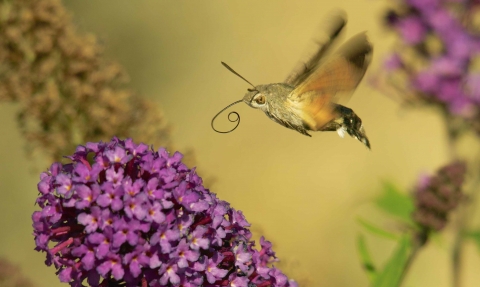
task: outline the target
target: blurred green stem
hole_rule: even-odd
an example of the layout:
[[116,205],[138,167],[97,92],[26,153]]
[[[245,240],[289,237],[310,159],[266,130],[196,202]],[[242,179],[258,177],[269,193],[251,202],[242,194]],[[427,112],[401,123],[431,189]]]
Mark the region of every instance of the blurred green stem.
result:
[[454,240],[452,251],[452,287],[461,287],[461,276],[463,248],[463,243],[469,224],[469,220],[474,217],[472,216],[475,212],[475,208],[476,204],[472,204],[476,201],[477,196],[476,196],[480,188],[480,178],[477,171],[474,177],[474,181],[471,186],[471,192],[468,193],[468,204],[464,204],[462,208],[459,208],[457,216],[456,225],[455,235]]
[[[458,208],[458,211],[455,225],[454,226],[455,230],[454,241],[452,249],[451,259],[452,269],[452,287],[461,287],[461,277],[462,255],[463,248],[462,235],[465,224],[466,219],[465,212],[464,208]],[[459,158],[456,151],[456,142],[458,138],[458,130],[454,124],[454,119],[448,113],[444,113],[445,126],[447,130],[447,146],[451,162]]]
[[418,253],[421,249],[426,243],[428,239],[429,231],[426,229],[422,229],[417,232],[414,233],[412,237],[412,248],[404,268],[401,275],[400,279],[398,282],[398,286],[402,286],[403,281],[407,273],[409,272],[410,268]]
[[446,113],[445,112],[443,117],[445,122],[445,126],[447,131],[447,145],[449,156],[451,161],[457,160],[458,156],[456,148],[456,143],[459,137],[460,132],[458,127],[456,124],[456,122],[452,116]]
[[[452,287],[462,287],[461,275],[463,258],[463,243],[464,235],[467,229],[469,219],[473,213],[473,208],[476,204],[472,204],[476,198],[475,194],[479,187],[480,181],[480,177],[476,176],[474,178],[475,181],[472,185],[472,192],[467,193],[469,197],[468,204],[464,201],[461,202],[458,210],[454,226],[455,230],[454,240],[452,248],[451,260],[452,268]],[[445,125],[447,130],[447,141],[450,157],[452,161],[459,159],[456,148],[456,145],[459,138],[460,132],[458,125],[455,124],[455,121],[451,115],[444,114]]]
[[452,287],[461,287],[461,274],[463,243],[462,236],[464,228],[465,222],[464,217],[465,219],[464,213],[465,215],[464,209],[460,208],[457,221],[457,227],[455,233],[454,241],[452,251]]

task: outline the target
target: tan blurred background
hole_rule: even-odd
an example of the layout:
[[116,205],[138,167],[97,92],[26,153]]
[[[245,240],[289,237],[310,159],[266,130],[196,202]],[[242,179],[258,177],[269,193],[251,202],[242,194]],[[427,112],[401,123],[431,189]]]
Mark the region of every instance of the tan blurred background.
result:
[[[211,131],[210,120],[224,106],[241,98],[249,86],[220,65],[220,61],[225,61],[255,85],[282,81],[302,55],[323,19],[335,8],[344,9],[348,15],[347,38],[366,29],[375,47],[374,58],[368,75],[379,69],[382,57],[392,42],[391,36],[381,29],[380,17],[387,1],[361,0],[309,1],[268,0],[260,1],[96,1],[64,1],[81,30],[95,33],[105,44],[108,56],[124,65],[131,78],[131,87],[161,105],[169,122],[174,126],[173,143],[182,150],[193,147],[202,175],[216,178],[212,191],[244,213],[258,235],[263,234],[271,241],[289,276],[311,286],[367,286],[368,282],[360,266],[355,246],[356,237],[361,230],[355,221],[358,214],[383,224],[385,219],[367,202],[379,192],[382,180],[391,179],[406,191],[411,187],[420,171],[432,171],[448,160],[440,118],[431,110],[402,110],[397,103],[373,89],[364,81],[348,104],[362,118],[372,145],[372,152],[351,137],[340,139],[336,133],[315,133],[311,139],[274,123],[263,114],[242,104],[235,107],[242,117],[242,122],[234,133],[223,135]],[[23,150],[24,142],[17,129],[15,119],[16,105],[1,104],[0,109],[0,191],[0,254],[20,265],[25,273],[41,286],[60,286],[52,268],[43,265],[45,255],[34,252],[30,215],[34,208],[38,177]],[[408,276],[405,286],[450,286],[448,239],[431,244],[423,250]],[[466,245],[465,286],[478,286],[480,261],[474,245]],[[382,263],[392,250],[393,244],[384,240],[368,237],[376,261]],[[225,114],[218,122],[227,121]]]

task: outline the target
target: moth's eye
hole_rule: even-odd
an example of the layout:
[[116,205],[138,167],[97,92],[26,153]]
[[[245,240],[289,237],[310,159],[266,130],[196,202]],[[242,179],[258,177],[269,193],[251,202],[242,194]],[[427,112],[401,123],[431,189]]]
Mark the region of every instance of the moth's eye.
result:
[[257,103],[255,104],[261,105],[265,104],[266,100],[265,96],[263,94],[259,94],[255,96],[253,100]]

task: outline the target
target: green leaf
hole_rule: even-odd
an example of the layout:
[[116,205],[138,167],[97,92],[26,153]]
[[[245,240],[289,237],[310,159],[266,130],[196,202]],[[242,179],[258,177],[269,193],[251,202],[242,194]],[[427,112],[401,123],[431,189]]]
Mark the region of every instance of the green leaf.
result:
[[397,240],[401,237],[399,235],[392,233],[389,231],[383,229],[371,223],[366,220],[359,217],[357,217],[357,219],[358,223],[368,231],[373,234],[382,237],[389,239]]
[[403,236],[399,241],[396,249],[394,253],[385,265],[382,271],[376,276],[374,281],[371,286],[374,287],[395,287],[400,285],[403,273],[408,261],[411,245],[410,238],[407,236]]
[[398,188],[389,182],[384,182],[383,187],[382,194],[375,200],[375,204],[382,210],[398,218],[412,226],[415,226],[411,218],[411,215],[414,210],[414,205],[411,197],[407,195],[400,192]]
[[465,233],[465,237],[466,237],[473,240],[476,244],[478,248],[478,249],[480,253],[480,230],[475,230],[477,231],[470,231]]
[[364,237],[361,233],[357,238],[357,248],[360,258],[363,269],[366,271],[367,275],[371,282],[375,281],[376,274],[376,270],[372,259],[371,258],[370,253],[366,244],[365,235]]

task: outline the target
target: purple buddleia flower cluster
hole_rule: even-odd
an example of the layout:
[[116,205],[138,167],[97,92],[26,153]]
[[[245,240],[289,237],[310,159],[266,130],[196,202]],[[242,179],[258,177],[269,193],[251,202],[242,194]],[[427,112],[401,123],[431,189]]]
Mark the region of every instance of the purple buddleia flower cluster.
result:
[[462,190],[466,169],[465,163],[461,162],[454,162],[439,169],[436,175],[430,176],[422,176],[414,193],[415,202],[416,208],[413,215],[414,220],[421,226],[425,227],[426,229],[439,231],[444,228],[447,222],[449,213],[458,205],[463,195]]
[[387,93],[391,94],[392,90],[386,90],[393,87],[406,100],[410,103],[424,103],[436,105],[448,114],[460,119],[480,133],[480,73],[477,66],[480,59],[480,30],[475,30],[474,19],[480,15],[480,1],[456,0],[396,0],[396,7],[388,11],[385,18],[388,27],[399,34],[400,41],[396,43],[394,50],[385,62],[385,68],[379,76],[378,86],[385,89]]
[[46,264],[55,266],[60,281],[67,282],[76,287],[87,283],[91,286],[176,286],[191,287],[206,286],[257,287],[296,287],[297,284],[272,265],[276,258],[271,244],[262,237],[260,241],[260,250],[255,249],[248,223],[242,213],[234,209],[226,202],[219,199],[202,185],[202,180],[197,174],[182,163],[182,155],[178,151],[171,156],[163,147],[156,152],[144,144],[135,144],[131,139],[123,140],[113,138],[110,142],[88,143],[84,146],[78,146],[74,154],[68,157],[72,162],[68,164],[54,163],[47,172],[42,173],[38,188],[40,194],[36,201],[42,210],[32,213],[36,250],[46,252]]

